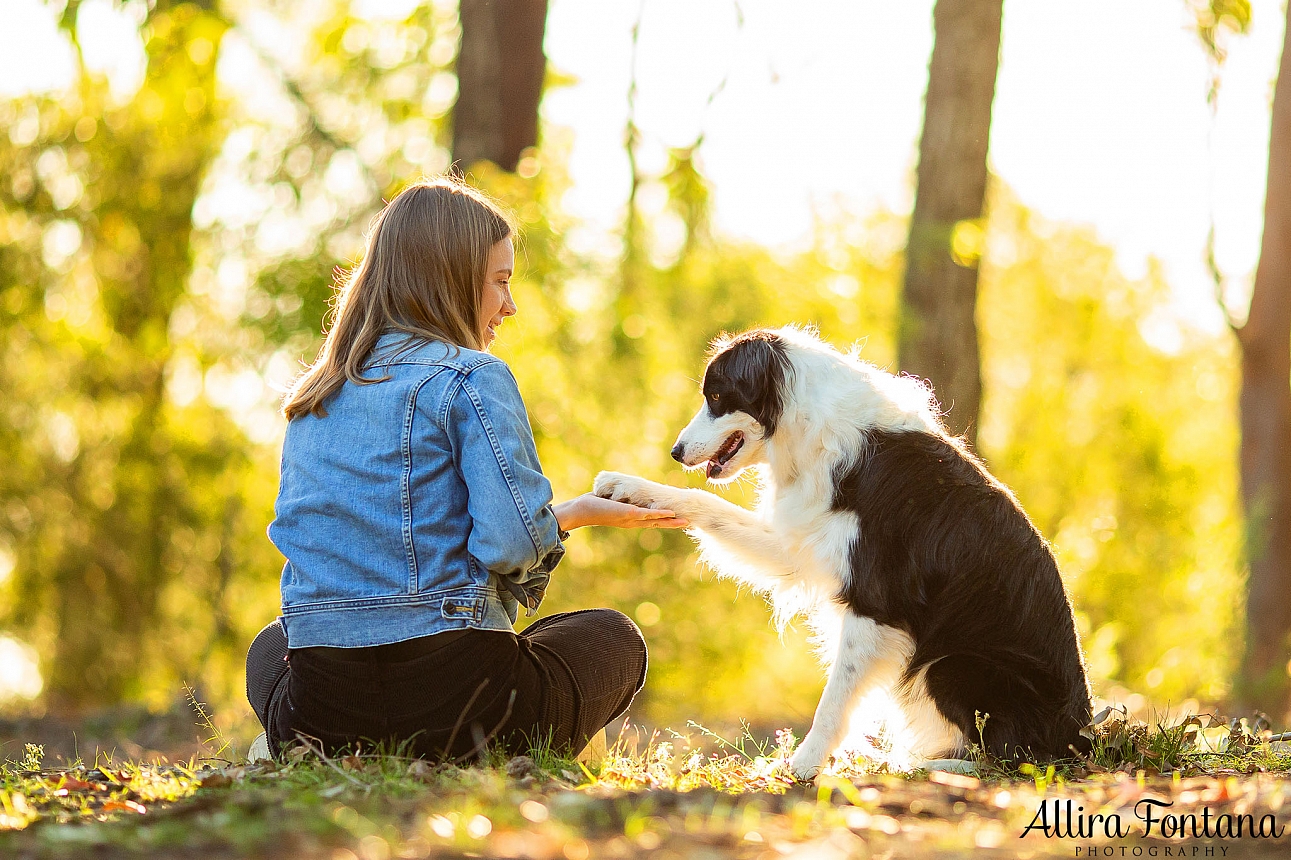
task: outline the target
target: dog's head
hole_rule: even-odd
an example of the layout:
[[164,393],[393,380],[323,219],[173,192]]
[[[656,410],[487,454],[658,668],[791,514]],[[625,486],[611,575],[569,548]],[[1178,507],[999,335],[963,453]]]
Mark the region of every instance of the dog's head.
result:
[[774,331],[755,330],[730,338],[719,339],[705,371],[702,387],[704,402],[695,416],[681,432],[671,455],[688,468],[704,467],[709,481],[728,482],[750,465],[766,461],[763,455],[765,442],[773,436],[783,409],[786,381],[789,370],[788,344]]

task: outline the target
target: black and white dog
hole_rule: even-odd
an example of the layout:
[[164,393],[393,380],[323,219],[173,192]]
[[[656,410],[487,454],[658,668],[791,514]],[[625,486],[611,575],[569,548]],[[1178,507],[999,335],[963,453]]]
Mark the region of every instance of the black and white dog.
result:
[[[673,511],[686,518],[709,566],[770,596],[779,622],[804,611],[821,638],[828,678],[810,730],[792,758],[791,769],[798,778],[813,778],[843,741],[852,712],[866,692],[887,688],[903,713],[910,751],[917,761],[962,754],[969,743],[982,743],[993,756],[1054,758],[1089,749],[1080,731],[1090,720],[1090,696],[1070,604],[1050,549],[1011,494],[940,422],[931,392],[917,379],[892,375],[827,345],[809,331],[788,328],[750,332],[717,341],[702,382],[704,404],[679,437],[671,455],[688,468],[704,468],[710,482],[728,482],[749,466],[762,466],[760,502],[753,512],[701,490],[675,488],[628,475],[603,471],[593,489],[600,496]],[[979,737],[975,715],[987,716]]]

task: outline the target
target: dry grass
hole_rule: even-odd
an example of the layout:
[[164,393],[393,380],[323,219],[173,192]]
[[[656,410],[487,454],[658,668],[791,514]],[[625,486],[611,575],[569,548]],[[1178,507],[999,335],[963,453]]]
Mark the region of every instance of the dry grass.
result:
[[[723,857],[970,856],[1075,856],[1076,847],[1144,848],[1144,857],[1189,846],[1226,848],[1230,857],[1284,854],[1291,838],[1145,839],[1135,810],[1146,797],[1170,804],[1169,813],[1291,818],[1291,752],[1253,725],[1195,718],[1151,725],[1110,713],[1095,729],[1095,751],[1088,759],[1045,764],[978,761],[978,776],[919,772],[897,775],[866,759],[841,763],[812,786],[794,783],[784,765],[796,741],[787,731],[762,742],[745,733],[730,740],[695,725],[689,735],[622,736],[601,761],[588,766],[538,749],[530,756],[459,769],[375,751],[332,759],[298,748],[282,763],[239,764],[199,759],[180,764],[100,761],[94,766],[45,767],[38,747],[0,770],[0,856],[30,858],[81,856],[301,857],[328,860],[388,860],[393,857],[474,856],[561,858],[660,856]],[[1041,805],[1069,799],[1087,814],[1119,815],[1131,832],[1123,838],[1044,833],[1035,824]]]

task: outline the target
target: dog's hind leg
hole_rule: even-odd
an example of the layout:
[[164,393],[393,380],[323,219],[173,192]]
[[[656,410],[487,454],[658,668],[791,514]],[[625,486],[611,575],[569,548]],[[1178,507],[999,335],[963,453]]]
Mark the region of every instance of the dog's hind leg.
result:
[[845,737],[851,715],[862,695],[877,683],[888,682],[900,673],[913,650],[913,644],[908,635],[896,629],[879,624],[872,619],[847,613],[843,616],[837,652],[810,730],[794,754],[790,766],[795,776],[804,781],[815,777]]
[[[926,669],[921,671],[899,690],[898,698],[905,720],[902,739],[908,747],[912,762],[919,766],[944,770],[952,769],[949,763],[955,761],[965,750],[965,739],[962,731],[943,715],[927,690]],[[944,756],[951,756],[957,758],[939,758]]]

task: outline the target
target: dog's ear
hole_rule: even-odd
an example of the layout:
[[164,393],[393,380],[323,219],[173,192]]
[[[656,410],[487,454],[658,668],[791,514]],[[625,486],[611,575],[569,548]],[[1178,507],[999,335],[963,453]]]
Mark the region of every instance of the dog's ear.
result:
[[773,332],[758,331],[741,338],[730,351],[731,361],[727,373],[737,391],[741,392],[742,408],[758,421],[764,429],[764,436],[768,438],[773,435],[782,412],[784,400],[784,389],[789,368],[787,344]]

